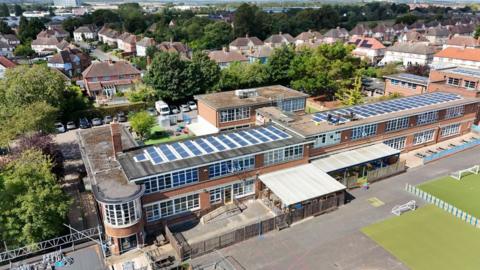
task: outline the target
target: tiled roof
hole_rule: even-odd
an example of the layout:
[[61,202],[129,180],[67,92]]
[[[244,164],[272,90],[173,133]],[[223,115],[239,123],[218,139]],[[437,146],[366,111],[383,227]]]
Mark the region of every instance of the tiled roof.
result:
[[475,47],[480,46],[480,41],[471,36],[454,36],[447,40],[446,44],[449,45],[458,46]]
[[349,34],[347,30],[346,29],[337,27],[337,28],[330,29],[329,31],[324,34],[324,37],[337,38],[339,38],[343,36],[348,36]]
[[6,68],[13,68],[17,65],[15,63],[3,56],[0,56],[0,65]]
[[169,41],[171,42],[162,42],[156,46],[159,50],[166,52],[170,52],[183,53],[185,54],[188,53],[189,49],[186,45],[180,42],[175,42]]
[[387,48],[387,51],[400,52],[404,53],[419,54],[426,55],[435,53],[435,48],[431,46],[421,43],[397,43]]
[[251,57],[260,58],[268,57],[272,54],[273,50],[271,47],[266,46],[262,46],[252,52],[248,52],[247,55]]
[[294,39],[291,35],[287,33],[288,34],[278,33],[280,34],[275,34],[266,39],[264,42],[265,43],[279,44],[284,43],[291,43],[295,40]]
[[306,42],[313,39],[321,39],[322,37],[321,33],[317,31],[313,31],[309,30],[310,31],[303,32],[298,35],[295,39],[296,40],[301,40],[305,42]]
[[435,28],[430,28],[427,30],[425,35],[428,36],[442,37],[446,37],[449,36],[450,33],[448,29],[447,28],[439,27],[433,27]]
[[363,24],[358,24],[348,33],[351,35],[362,35],[368,32],[372,30],[367,26]]
[[139,75],[141,71],[139,71],[129,63],[125,61],[121,61],[113,62],[105,61],[107,62],[100,62],[92,63],[82,74],[84,78],[101,77],[109,76],[132,75]]
[[36,39],[32,41],[31,45],[48,45],[55,46],[60,43],[60,40],[57,38],[53,36],[49,37],[41,37]]
[[148,47],[156,45],[155,44],[155,40],[153,38],[145,37],[143,38],[135,44],[138,46]]
[[75,33],[91,33],[96,32],[90,28],[92,27],[86,26],[81,26],[74,30]]
[[235,51],[234,51],[215,50],[217,51],[212,51],[208,53],[209,58],[217,63],[226,63],[238,61],[240,62],[244,62],[248,61],[248,59],[240,53]]
[[471,61],[480,62],[480,49],[472,48],[461,48],[449,47],[444,49],[436,54],[435,53],[435,57],[448,58],[464,60]]
[[349,43],[352,44],[353,44],[358,48],[374,49],[375,50],[384,49],[385,47],[381,42],[374,38],[362,37],[364,38],[354,38],[350,39]]
[[230,43],[230,46],[234,46],[241,47],[248,46],[248,43],[251,42],[255,45],[258,46],[265,44],[261,40],[256,37],[251,37],[247,36],[245,37],[239,37]]
[[428,42],[428,39],[427,39],[421,34],[415,31],[408,31],[402,35],[402,38],[406,38],[406,41],[413,42]]

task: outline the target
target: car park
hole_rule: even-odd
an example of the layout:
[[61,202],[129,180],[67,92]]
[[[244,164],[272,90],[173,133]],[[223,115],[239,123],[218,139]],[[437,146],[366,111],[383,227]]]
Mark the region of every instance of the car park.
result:
[[89,121],[87,120],[89,119],[84,118],[80,118],[79,123],[79,127],[82,129],[90,128],[91,126]]
[[94,126],[98,126],[102,125],[102,120],[99,118],[93,118],[92,121],[92,125]]
[[127,120],[127,118],[124,112],[118,112],[117,114],[117,118],[118,122],[126,122]]
[[108,115],[106,116],[105,116],[103,120],[104,124],[109,124],[113,121],[112,116]]
[[59,133],[64,133],[66,131],[65,127],[62,123],[58,122],[54,124],[55,126],[56,131]]
[[171,107],[170,105],[170,110],[172,114],[178,114],[180,112],[177,106],[173,105]]
[[148,114],[152,116],[156,116],[157,114],[156,110],[154,109],[156,108],[151,107],[149,108],[147,108],[147,110]]
[[190,101],[187,103],[190,109],[192,110],[196,110],[197,109],[197,105],[194,101]]
[[155,102],[155,107],[157,111],[160,115],[169,115],[170,113],[170,108],[167,103],[166,104],[163,100],[159,100]]
[[75,122],[71,121],[67,122],[67,130],[71,130],[76,129],[76,125]]
[[180,105],[180,108],[181,112],[189,112],[190,110],[190,109],[189,105],[185,104],[181,104],[183,105]]

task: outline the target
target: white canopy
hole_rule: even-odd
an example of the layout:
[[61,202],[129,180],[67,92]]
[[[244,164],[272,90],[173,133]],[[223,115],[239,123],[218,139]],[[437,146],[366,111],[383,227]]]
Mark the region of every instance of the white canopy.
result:
[[335,154],[313,161],[312,164],[319,168],[325,172],[330,172],[346,168],[368,162],[374,160],[389,156],[395,155],[401,152],[385,144],[381,143],[356,149]]
[[281,199],[284,204],[288,206],[304,201],[346,189],[346,187],[324,172],[317,167],[311,164],[307,164],[262,175],[259,176],[260,180],[276,195]]

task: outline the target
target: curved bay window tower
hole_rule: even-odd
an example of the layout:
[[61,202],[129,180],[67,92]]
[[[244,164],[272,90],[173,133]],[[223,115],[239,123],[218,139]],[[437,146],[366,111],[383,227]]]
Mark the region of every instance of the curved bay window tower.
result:
[[117,255],[135,248],[143,246],[145,237],[141,198],[145,191],[144,186],[135,184],[128,181],[122,169],[116,159],[116,154],[122,151],[123,147],[136,147],[135,142],[123,128],[118,123],[114,123],[109,126],[88,130],[80,131],[78,134],[82,154],[94,196],[97,202],[99,212],[104,226],[106,238],[111,253]]

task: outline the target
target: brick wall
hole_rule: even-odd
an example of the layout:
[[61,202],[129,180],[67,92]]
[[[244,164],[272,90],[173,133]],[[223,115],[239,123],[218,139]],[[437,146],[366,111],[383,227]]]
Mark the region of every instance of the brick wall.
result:
[[399,85],[394,85],[392,84],[390,79],[386,79],[385,82],[385,95],[387,95],[395,93],[399,93],[403,95],[404,96],[408,96],[415,95],[423,93],[427,91],[425,86],[418,85],[415,89],[406,88]]
[[[430,72],[429,79],[428,92],[434,92],[438,91],[455,93],[467,97],[480,97],[480,80],[477,78],[458,74],[448,73],[448,71],[437,70],[433,70]],[[468,90],[463,87],[464,80],[467,80],[477,82],[476,90]],[[460,86],[454,86],[446,84],[448,77],[460,79]]]

